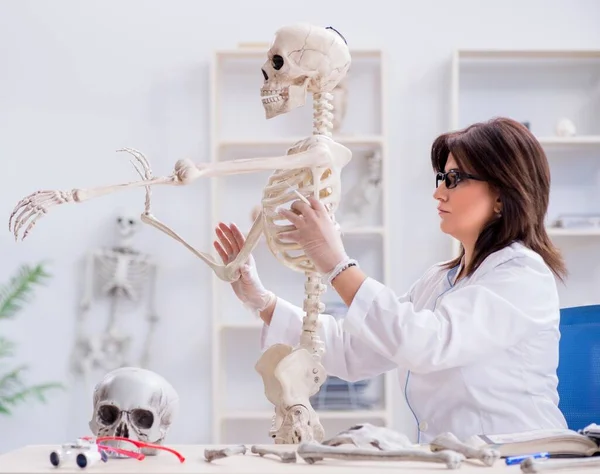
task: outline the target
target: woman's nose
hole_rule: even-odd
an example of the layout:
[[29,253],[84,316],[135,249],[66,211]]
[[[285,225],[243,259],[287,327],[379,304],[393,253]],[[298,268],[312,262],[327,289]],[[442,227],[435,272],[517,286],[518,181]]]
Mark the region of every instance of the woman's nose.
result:
[[433,196],[434,199],[442,201],[447,201],[448,191],[445,186],[445,183],[442,182],[434,191]]

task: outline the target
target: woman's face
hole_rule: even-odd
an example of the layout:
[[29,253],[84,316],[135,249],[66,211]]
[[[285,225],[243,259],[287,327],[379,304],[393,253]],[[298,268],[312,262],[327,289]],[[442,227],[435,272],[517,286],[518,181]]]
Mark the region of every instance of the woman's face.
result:
[[[465,247],[474,245],[482,229],[497,213],[501,211],[497,193],[492,192],[491,188],[487,182],[463,178],[454,188],[448,189],[444,180],[441,180],[433,196],[438,202],[438,211],[441,221],[440,226],[442,231],[452,236],[461,242]],[[457,170],[463,174],[469,171],[460,169],[451,153],[447,161],[444,171]]]

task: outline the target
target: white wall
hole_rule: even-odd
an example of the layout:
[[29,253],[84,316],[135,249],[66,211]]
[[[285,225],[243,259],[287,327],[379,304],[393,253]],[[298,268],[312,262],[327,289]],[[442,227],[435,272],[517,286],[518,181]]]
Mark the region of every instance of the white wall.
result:
[[[169,173],[174,161],[186,156],[198,161],[208,160],[208,63],[215,48],[235,47],[239,41],[270,41],[275,28],[298,19],[333,26],[342,32],[352,47],[384,47],[389,53],[389,107],[391,171],[402,183],[391,190],[394,213],[392,286],[403,292],[427,266],[448,256],[449,242],[439,231],[431,193],[433,183],[428,154],[432,139],[449,127],[449,60],[453,48],[600,48],[600,4],[592,0],[515,0],[500,2],[430,0],[414,2],[305,1],[301,2],[231,1],[209,2],[140,0],[94,2],[5,0],[0,3],[0,158],[2,165],[0,216],[6,221],[18,199],[37,189],[67,189],[93,186],[136,178],[124,156],[114,151],[121,146],[133,146],[146,152],[157,174]],[[139,210],[144,198],[142,189],[76,205],[61,206],[42,219],[26,242],[15,244],[6,228],[0,235],[1,260],[0,279],[7,280],[21,263],[51,259],[53,280],[14,321],[2,323],[1,333],[19,342],[17,362],[30,363],[29,381],[61,380],[68,384],[67,359],[71,346],[81,260],[87,249],[107,242],[115,206],[126,205]],[[210,443],[210,301],[208,268],[162,234],[146,227],[139,246],[155,255],[162,265],[158,288],[159,313],[165,318],[159,330],[158,356],[151,368],[167,376],[179,389],[185,421],[178,423],[169,439],[173,443]],[[88,431],[89,392],[78,388],[52,396],[47,405],[20,406],[12,417],[0,419],[0,452],[26,444],[61,442]],[[199,184],[188,189],[155,189],[154,212],[202,249],[211,249],[208,185]],[[412,419],[400,409],[397,427],[413,435]]]

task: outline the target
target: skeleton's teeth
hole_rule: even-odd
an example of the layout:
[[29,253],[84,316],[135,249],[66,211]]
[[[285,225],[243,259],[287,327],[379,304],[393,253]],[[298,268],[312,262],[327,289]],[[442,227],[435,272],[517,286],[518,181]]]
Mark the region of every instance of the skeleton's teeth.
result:
[[283,100],[283,96],[287,94],[287,87],[282,89],[268,90],[262,90],[261,93],[262,99],[262,103],[266,104],[267,103],[271,103]]

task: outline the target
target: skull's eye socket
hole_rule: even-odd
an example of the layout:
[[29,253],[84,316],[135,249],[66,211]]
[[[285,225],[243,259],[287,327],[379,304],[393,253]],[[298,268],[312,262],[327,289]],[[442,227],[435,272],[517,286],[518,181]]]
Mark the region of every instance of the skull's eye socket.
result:
[[278,70],[282,68],[284,64],[284,60],[282,56],[278,55],[274,55],[272,59],[272,64],[275,70]]
[[118,419],[120,414],[120,410],[116,406],[110,405],[102,405],[98,410],[98,416],[101,422],[106,425],[111,425],[115,423]]
[[130,219],[129,222],[130,225],[133,225],[134,224],[134,220],[132,219]]
[[122,219],[123,220],[120,216],[118,219],[117,217],[117,222],[120,223],[122,223]]
[[147,410],[141,409],[137,409],[132,411],[131,416],[132,421],[135,426],[141,429],[150,429],[152,426],[154,421],[154,417],[153,413]]

